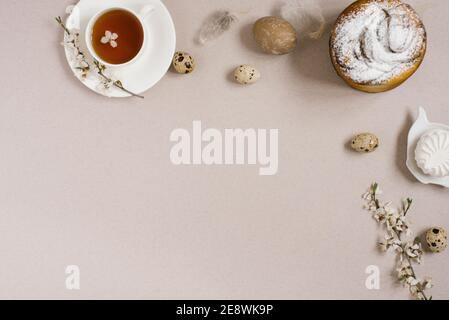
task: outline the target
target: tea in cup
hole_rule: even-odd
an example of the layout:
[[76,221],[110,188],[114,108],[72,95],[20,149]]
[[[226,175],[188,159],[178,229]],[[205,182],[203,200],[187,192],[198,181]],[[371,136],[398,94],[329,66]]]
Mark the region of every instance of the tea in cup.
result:
[[140,14],[136,14],[130,9],[118,7],[114,7],[101,11],[94,16],[89,22],[86,29],[86,41],[87,47],[90,53],[96,60],[105,65],[110,66],[121,66],[129,64],[137,59],[142,52],[145,45],[146,36],[145,25],[142,19],[151,11],[151,7],[144,7]]

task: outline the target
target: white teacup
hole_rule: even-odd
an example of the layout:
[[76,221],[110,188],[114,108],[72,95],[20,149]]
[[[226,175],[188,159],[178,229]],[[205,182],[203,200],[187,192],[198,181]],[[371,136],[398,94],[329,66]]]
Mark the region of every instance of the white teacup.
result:
[[[141,55],[144,50],[146,44],[147,38],[146,24],[144,20],[153,10],[155,8],[151,5],[145,5],[138,14],[132,10],[128,8],[122,7],[111,7],[100,11],[91,18],[88,23],[86,28],[85,35],[86,45],[89,52],[92,56],[95,59],[105,66],[114,67],[123,66],[128,65],[136,61]],[[93,28],[98,19],[106,13],[113,10],[121,10],[126,11],[132,14],[139,22],[142,28],[143,32],[143,41],[140,49],[138,53],[130,60],[124,63],[118,64],[112,64],[107,62],[100,58],[93,47],[92,40]]]

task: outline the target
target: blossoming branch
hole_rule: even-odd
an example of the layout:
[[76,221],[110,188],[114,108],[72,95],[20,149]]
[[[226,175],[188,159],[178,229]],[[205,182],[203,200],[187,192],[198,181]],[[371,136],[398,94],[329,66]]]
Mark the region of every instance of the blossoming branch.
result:
[[373,216],[373,217],[386,231],[384,238],[379,244],[380,250],[385,251],[393,250],[398,256],[397,275],[398,279],[404,286],[408,288],[412,296],[419,300],[429,300],[433,299],[427,295],[425,290],[432,287],[431,279],[427,278],[419,280],[413,268],[414,263],[420,264],[422,259],[423,252],[421,243],[418,237],[411,240],[412,233],[410,229],[410,223],[408,222],[407,215],[411,207],[413,201],[409,197],[404,201],[399,209],[392,208],[391,202],[383,203],[377,198],[381,193],[377,183],[373,183],[368,192],[363,195],[363,198],[366,202],[364,208],[368,210]]
[[[72,50],[76,61],[75,69],[79,71],[81,78],[85,78],[92,67],[87,58],[84,52],[80,49],[79,42],[79,33],[76,31],[72,31],[67,28],[63,22],[61,17],[57,16],[55,19],[57,23],[61,26],[65,33],[65,39],[63,43],[64,47],[68,48]],[[100,83],[105,90],[106,90],[113,86],[127,93],[132,96],[140,98],[144,98],[143,96],[134,93],[130,91],[125,88],[120,80],[115,80],[111,77],[106,74],[106,66],[105,66],[94,59],[93,62],[95,69],[97,73],[100,77]],[[113,41],[115,40],[108,39],[109,40]]]

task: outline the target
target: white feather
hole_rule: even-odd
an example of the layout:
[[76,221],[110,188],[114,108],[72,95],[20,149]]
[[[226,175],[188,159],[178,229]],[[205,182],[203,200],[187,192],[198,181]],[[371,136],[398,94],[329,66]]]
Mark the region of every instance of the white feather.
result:
[[281,17],[290,22],[297,32],[299,37],[308,37],[312,39],[320,39],[325,29],[326,23],[324,16],[323,16],[321,7],[313,0],[288,0],[281,6],[280,11]]
[[237,20],[236,16],[227,11],[218,11],[205,20],[199,32],[198,39],[199,43],[204,44],[209,41],[213,40],[229,29]]

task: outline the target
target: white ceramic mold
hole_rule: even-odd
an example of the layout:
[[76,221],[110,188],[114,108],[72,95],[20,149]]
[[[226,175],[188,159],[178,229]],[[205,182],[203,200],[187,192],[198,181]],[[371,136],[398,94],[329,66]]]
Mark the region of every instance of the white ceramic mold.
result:
[[406,164],[411,173],[422,183],[427,184],[434,184],[443,186],[449,189],[449,168],[439,167],[446,161],[442,161],[442,157],[445,157],[448,153],[442,150],[449,149],[449,141],[443,139],[449,138],[449,126],[442,124],[429,122],[425,109],[420,106],[418,117],[409,132],[408,139],[407,160]]

